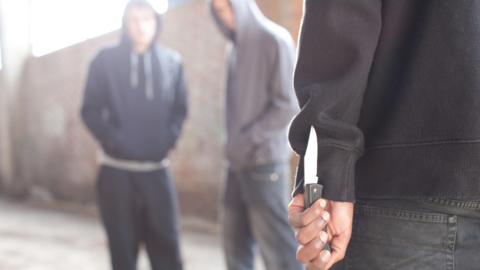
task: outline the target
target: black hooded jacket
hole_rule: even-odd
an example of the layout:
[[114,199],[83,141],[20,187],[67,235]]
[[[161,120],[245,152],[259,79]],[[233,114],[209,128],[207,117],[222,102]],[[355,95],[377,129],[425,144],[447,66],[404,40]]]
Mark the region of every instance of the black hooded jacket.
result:
[[[290,143],[297,153],[303,156],[307,142],[310,124],[315,127],[318,139],[318,181],[325,185],[325,198],[340,201],[353,201],[357,198],[382,198],[387,199],[436,197],[463,200],[480,200],[480,0],[306,0],[305,13],[300,41],[299,57],[295,77],[296,91],[302,110],[293,121],[290,131]],[[301,192],[303,185],[303,157],[298,171],[296,192]]]
[[138,55],[132,52],[131,46],[124,30],[121,43],[117,46],[101,50],[91,63],[86,84],[82,112],[82,117],[86,125],[108,155],[114,158],[138,161],[162,161],[174,146],[180,134],[187,112],[187,104],[186,85],[180,56],[171,50],[160,47],[155,44],[143,55]]

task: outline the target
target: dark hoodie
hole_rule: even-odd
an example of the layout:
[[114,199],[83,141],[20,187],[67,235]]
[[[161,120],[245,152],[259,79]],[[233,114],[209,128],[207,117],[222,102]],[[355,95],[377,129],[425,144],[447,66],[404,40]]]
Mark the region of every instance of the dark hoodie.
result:
[[232,169],[238,170],[256,165],[287,161],[291,152],[288,145],[287,134],[287,127],[297,108],[294,95],[292,78],[294,61],[294,48],[291,36],[288,31],[269,20],[262,14],[254,0],[230,0],[231,5],[235,16],[236,28],[234,33],[230,32],[222,23],[215,12],[211,3],[212,13],[219,27],[228,39],[232,40],[233,47],[229,50],[228,61],[227,100],[227,131],[228,135],[226,150],[228,160]]
[[[305,13],[300,42],[299,57],[295,78],[296,91],[303,110],[292,123],[290,138],[292,146],[300,155],[304,155],[310,124],[316,128],[318,140],[318,180],[323,184],[326,198],[339,201],[353,201],[356,197],[365,199],[410,199],[434,197],[462,200],[480,200],[480,0],[306,0]],[[301,192],[303,185],[303,164],[300,164],[296,191]]]
[[[90,66],[85,92],[82,110],[82,118],[89,129],[101,145],[104,151],[113,158],[136,161],[162,161],[174,146],[176,141],[180,134],[187,111],[186,86],[180,56],[173,51],[160,47],[154,42],[148,51],[143,55],[134,54],[124,24],[121,41],[118,46],[101,50],[93,60]],[[158,18],[157,36],[160,28],[160,18]]]

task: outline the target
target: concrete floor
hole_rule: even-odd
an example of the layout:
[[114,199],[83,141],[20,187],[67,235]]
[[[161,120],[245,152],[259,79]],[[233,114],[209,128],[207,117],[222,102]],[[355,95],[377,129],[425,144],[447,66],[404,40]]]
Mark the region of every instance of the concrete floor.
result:
[[[90,215],[75,214],[62,210],[36,207],[31,204],[16,203],[0,199],[0,270],[63,270],[67,269],[78,270],[105,270],[110,269],[105,237],[98,219]],[[202,233],[192,230],[184,229],[182,235],[182,248],[186,266],[186,270],[216,270],[225,269],[224,262],[218,239],[214,233]],[[144,253],[142,252],[139,263],[139,270],[145,270],[150,269]],[[256,267],[260,270],[264,267]]]

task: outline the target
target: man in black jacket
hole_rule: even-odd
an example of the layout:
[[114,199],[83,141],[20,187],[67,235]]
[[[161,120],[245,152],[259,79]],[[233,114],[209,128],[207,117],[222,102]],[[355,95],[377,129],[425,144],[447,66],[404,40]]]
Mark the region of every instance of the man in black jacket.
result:
[[176,194],[168,168],[168,153],[174,146],[180,134],[187,110],[186,95],[186,87],[179,55],[156,44],[160,28],[160,16],[146,0],[132,0],[125,9],[122,40],[118,46],[101,50],[92,61],[86,85],[82,114],[84,122],[102,148],[99,158],[102,165],[98,178],[98,200],[102,218],[108,237],[113,269],[135,270],[139,244],[144,241],[153,269],[159,270],[163,269],[176,270],[182,269],[178,239]]
[[[470,0],[404,0],[306,0],[295,81],[296,92],[302,109],[292,123],[290,131],[290,144],[300,156],[302,165],[310,127],[314,126],[318,139],[318,164],[317,173],[320,183],[324,185],[324,198],[307,211],[303,208],[303,169],[299,166],[294,197],[290,205],[290,221],[297,231],[297,238],[301,245],[296,257],[313,269],[327,269],[345,257],[344,264],[337,264],[334,269],[477,269],[480,264],[480,145],[480,1]],[[320,218],[325,208],[330,215],[327,228],[331,252],[323,250],[322,229],[329,217]]]

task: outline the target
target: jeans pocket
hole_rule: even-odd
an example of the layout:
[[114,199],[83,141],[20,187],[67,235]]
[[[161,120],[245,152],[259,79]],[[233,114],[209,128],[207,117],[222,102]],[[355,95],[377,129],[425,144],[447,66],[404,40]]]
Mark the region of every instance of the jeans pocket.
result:
[[403,270],[420,269],[425,270],[436,269],[445,269],[448,253],[448,242],[452,239],[449,235],[448,216],[443,214],[416,211],[400,209],[356,205],[352,239],[347,252],[346,263],[346,269],[371,270]]
[[284,166],[283,166],[276,164],[268,164],[270,165],[265,165],[257,166],[252,168],[247,171],[247,177],[252,180],[257,181],[261,181],[259,182],[266,181],[276,182],[279,181],[284,175]]
[[286,206],[288,197],[288,185],[286,175],[286,171],[287,169],[284,164],[271,164],[269,165],[263,165],[254,167],[249,169],[244,172],[244,180],[241,184],[244,191],[243,195],[246,202],[257,206],[258,207],[264,207],[269,209],[278,205],[282,207]]

